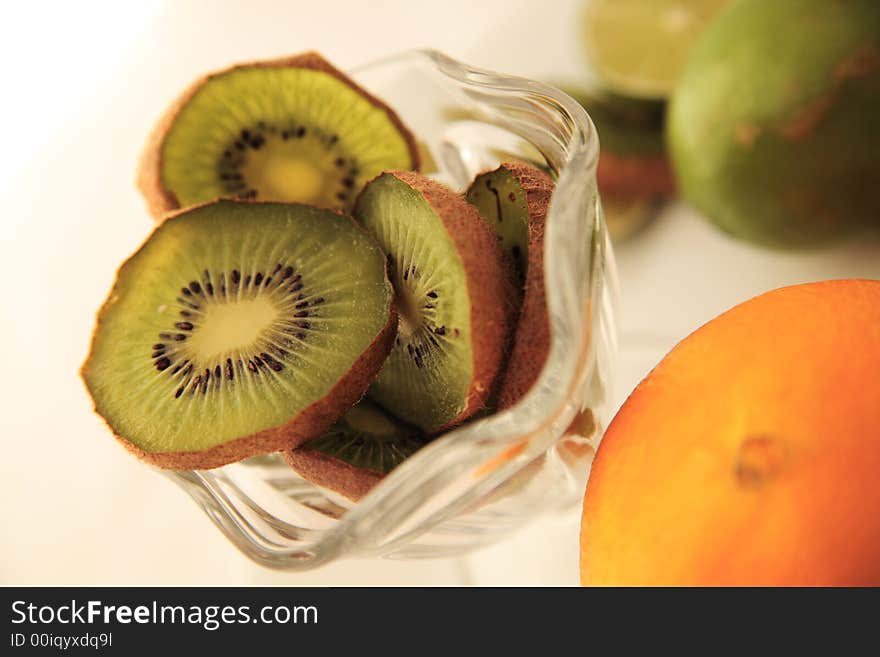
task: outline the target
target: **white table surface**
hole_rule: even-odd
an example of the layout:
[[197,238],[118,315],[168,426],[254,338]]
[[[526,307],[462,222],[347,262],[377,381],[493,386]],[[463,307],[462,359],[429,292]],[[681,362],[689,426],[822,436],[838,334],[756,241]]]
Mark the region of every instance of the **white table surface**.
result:
[[[461,559],[421,561],[341,561],[307,573],[280,573],[257,567],[238,553],[179,489],[117,447],[92,410],[77,371],[86,354],[95,311],[105,297],[119,263],[141,242],[153,225],[133,185],[134,169],[144,136],[166,104],[197,75],[233,62],[318,49],[343,69],[402,49],[433,46],[467,62],[505,72],[548,78],[573,78],[583,74],[576,32],[577,2],[512,0],[421,2],[404,1],[185,2],[77,3],[45,9],[26,3],[6,9],[0,38],[6,81],[2,105],[4,157],[0,158],[2,348],[0,502],[4,522],[0,555],[0,584],[576,584],[578,514],[542,519],[508,540]],[[880,277],[880,244],[857,241],[819,252],[783,254],[753,248],[721,236],[685,206],[672,205],[645,233],[619,249],[621,350],[615,392],[618,402],[676,341],[736,302],[780,285],[825,278]]]

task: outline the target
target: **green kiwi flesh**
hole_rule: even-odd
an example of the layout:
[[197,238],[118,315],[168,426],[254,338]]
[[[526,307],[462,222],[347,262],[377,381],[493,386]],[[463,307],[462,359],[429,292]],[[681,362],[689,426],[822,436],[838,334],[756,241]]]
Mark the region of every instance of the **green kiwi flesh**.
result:
[[508,337],[514,303],[509,271],[496,236],[464,198],[442,185],[414,173],[397,171],[383,173],[365,186],[355,205],[354,216],[371,232],[388,255],[398,303],[399,321],[398,333],[391,354],[370,389],[370,396],[394,415],[431,434],[456,425],[484,407],[500,367]]
[[363,398],[321,436],[293,450],[284,452],[285,460],[301,475],[312,482],[336,491],[351,499],[359,499],[389,472],[422,447],[429,440],[423,433],[391,416],[378,406]]
[[292,447],[319,435],[361,397],[389,351],[396,325],[392,287],[386,273],[386,258],[372,238],[349,218],[331,211],[295,204],[219,201],[183,211],[164,222],[123,266],[99,315],[89,354],[82,373],[97,410],[124,444],[142,458],[164,468],[211,468],[249,456]]
[[549,353],[551,337],[544,280],[544,242],[545,222],[555,184],[550,176],[544,171],[524,162],[513,161],[504,163],[496,169],[477,176],[467,193],[467,199],[476,205],[486,222],[496,231],[499,239],[514,257],[520,279],[521,305],[515,329],[512,349],[498,387],[496,401],[499,409],[504,409],[516,403],[529,391],[539,376]]
[[525,191],[510,169],[502,166],[494,170],[478,175],[466,192],[466,200],[476,207],[483,218],[500,238],[503,250],[509,255],[513,263],[519,289],[524,288],[528,263],[529,227],[528,223],[529,215]]
[[231,197],[288,202],[300,202],[336,209],[349,209],[363,184],[385,168],[418,169],[419,155],[413,136],[389,107],[365,91],[314,52],[289,58],[243,65],[207,76],[194,85],[160,123],[146,151],[139,182],[154,214],[223,197]]

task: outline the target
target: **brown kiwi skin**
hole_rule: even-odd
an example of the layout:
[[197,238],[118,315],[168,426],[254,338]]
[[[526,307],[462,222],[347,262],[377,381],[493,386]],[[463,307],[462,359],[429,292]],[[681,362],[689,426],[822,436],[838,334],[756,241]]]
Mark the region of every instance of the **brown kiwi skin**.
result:
[[550,350],[551,333],[546,298],[544,270],[544,238],[546,217],[555,184],[548,174],[533,166],[522,162],[510,161],[502,164],[517,180],[525,193],[529,217],[529,228],[528,263],[522,304],[514,333],[513,344],[506,369],[501,376],[496,395],[498,411],[513,406],[531,389],[543,368]]
[[[151,465],[164,469],[202,470],[216,468],[253,456],[291,449],[321,435],[364,395],[390,352],[396,335],[398,322],[395,302],[392,296],[388,321],[370,344],[359,356],[348,371],[325,396],[317,400],[284,425],[263,430],[251,435],[238,438],[205,450],[153,452],[146,451],[116,433],[114,429],[98,411],[89,387],[87,374],[92,356],[92,348],[80,370],[80,375],[93,402],[93,410],[102,419],[116,439],[132,454]],[[166,221],[195,209],[220,203],[232,203],[232,201],[211,201],[168,214]],[[98,311],[93,337],[98,333],[104,314],[110,303],[111,294]],[[140,248],[117,269],[117,275],[138,252]],[[363,227],[346,215],[336,212],[364,231]],[[390,288],[389,266],[386,259],[385,276]],[[246,203],[262,203],[276,205],[286,205],[272,202],[248,201]]]
[[459,424],[486,407],[500,373],[515,319],[516,294],[512,261],[504,255],[500,242],[492,229],[482,218],[476,208],[466,201],[463,195],[456,193],[444,185],[411,171],[387,171],[422,195],[441,220],[461,259],[469,282],[480,280],[485,284],[469,285],[473,375],[462,412],[431,433],[441,433]]
[[335,457],[310,449],[307,445],[295,450],[287,450],[282,453],[284,459],[300,476],[314,484],[337,492],[352,501],[358,501],[385,477],[385,473],[366,468],[358,467]]
[[596,173],[598,186],[602,194],[630,199],[643,198],[671,198],[677,194],[676,184],[671,165],[665,154],[651,155],[625,155],[602,151]]
[[163,185],[161,177],[164,142],[170,128],[183,108],[209,79],[243,68],[307,68],[327,73],[347,84],[363,96],[373,105],[383,110],[407,142],[413,170],[419,171],[421,165],[418,145],[414,135],[404,124],[397,114],[385,103],[358,85],[344,73],[333,66],[316,50],[274,59],[242,63],[202,76],[189,86],[172,104],[161,117],[151,132],[141,156],[136,184],[146,201],[150,214],[157,220],[162,220],[167,212],[182,207],[174,193]]

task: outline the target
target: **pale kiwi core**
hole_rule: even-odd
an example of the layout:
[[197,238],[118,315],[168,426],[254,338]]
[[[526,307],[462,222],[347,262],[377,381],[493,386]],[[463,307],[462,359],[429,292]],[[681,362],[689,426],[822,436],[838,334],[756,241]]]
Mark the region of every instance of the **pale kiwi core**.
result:
[[320,167],[315,160],[271,146],[255,153],[241,167],[244,186],[259,191],[254,196],[285,202],[306,202],[316,199],[331,198],[336,194],[334,176],[328,176],[324,167]]
[[426,443],[427,439],[408,426],[390,416],[383,409],[366,399],[363,399],[354,406],[321,437],[306,444],[304,449],[300,450],[300,454],[315,451],[334,457],[356,467],[383,473],[387,473],[406,459]]

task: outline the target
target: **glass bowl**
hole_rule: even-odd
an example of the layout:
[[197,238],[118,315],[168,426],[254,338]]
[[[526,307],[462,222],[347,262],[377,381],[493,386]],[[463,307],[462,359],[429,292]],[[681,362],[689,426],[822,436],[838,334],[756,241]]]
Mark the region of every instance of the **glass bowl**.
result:
[[420,141],[428,175],[462,191],[477,173],[515,156],[550,168],[558,178],[546,222],[546,281],[552,340],[551,351],[540,378],[527,396],[512,409],[473,421],[437,439],[403,463],[357,504],[303,480],[276,455],[256,457],[214,470],[167,472],[246,556],[263,565],[290,570],[304,570],[344,556],[435,557],[458,554],[503,537],[542,513],[567,509],[579,503],[607,413],[606,393],[616,344],[613,322],[616,277],[594,179],[599,147],[594,127],[584,110],[564,93],[540,83],[474,69],[434,51],[411,51],[354,70],[353,78],[395,108]]

